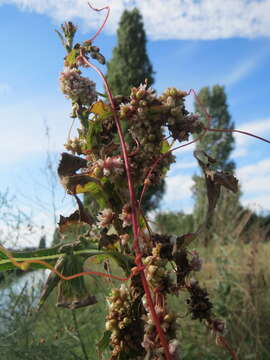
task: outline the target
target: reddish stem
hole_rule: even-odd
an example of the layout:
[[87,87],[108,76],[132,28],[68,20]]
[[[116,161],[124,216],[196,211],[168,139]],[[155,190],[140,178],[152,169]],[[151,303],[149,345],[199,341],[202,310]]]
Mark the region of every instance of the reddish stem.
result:
[[105,19],[100,27],[96,33],[89,41],[92,42],[95,40],[103,29],[106,24],[107,21],[110,13],[110,8],[109,6],[105,6],[105,7],[99,9],[95,8],[88,2],[89,7],[93,10],[98,12],[106,9],[107,11],[107,13]]
[[217,344],[222,346],[229,352],[232,357],[233,360],[238,360],[238,358],[235,352],[231,347],[227,341],[225,340],[223,336],[219,335],[216,338],[216,340]]
[[238,133],[253,137],[260,140],[265,142],[270,143],[270,141],[264,138],[253,134],[245,131],[233,129],[221,129],[209,128],[205,128],[206,131],[215,132],[221,132],[234,133]]
[[[136,256],[135,262],[138,267],[142,269],[142,262],[138,236],[139,234],[138,214],[137,201],[135,195],[131,174],[130,167],[127,150],[122,130],[117,114],[112,94],[109,87],[108,83],[104,75],[96,66],[92,64],[85,58],[81,51],[80,58],[87,66],[92,68],[99,74],[103,81],[109,99],[118,133],[120,140],[126,171],[130,196],[131,205],[132,209],[132,222],[133,226],[134,238],[133,246]],[[146,296],[147,303],[158,332],[161,344],[164,349],[165,355],[167,360],[172,360],[167,341],[161,327],[160,321],[156,313],[149,286],[146,279],[143,269],[140,273],[142,282]]]

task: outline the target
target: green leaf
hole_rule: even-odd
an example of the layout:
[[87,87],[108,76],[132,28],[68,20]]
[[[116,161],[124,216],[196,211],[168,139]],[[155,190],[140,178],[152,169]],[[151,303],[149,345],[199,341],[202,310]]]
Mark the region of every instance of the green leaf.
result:
[[102,352],[104,352],[108,347],[110,342],[111,332],[112,331],[105,331],[102,337],[98,342],[97,345],[96,343],[99,359],[102,359],[101,354],[102,356]]
[[127,275],[129,275],[131,270],[135,265],[134,259],[129,256],[119,253],[121,252],[115,251],[107,251],[109,252],[104,252],[106,255],[114,259],[119,266],[125,271]]
[[65,40],[63,36],[59,31],[55,29],[55,31],[58,35],[63,45],[64,47],[65,45]]
[[[58,246],[53,248],[43,249],[39,249],[34,251],[24,252],[11,252],[12,258],[18,262],[36,260],[42,260],[52,265],[54,265],[60,256],[64,255],[64,253],[57,253],[61,245]],[[0,272],[15,269],[17,268],[7,256],[0,250]],[[86,249],[75,251],[74,250],[74,254],[82,255],[86,257],[91,257],[103,253],[102,251],[95,249],[97,248],[91,249]],[[33,269],[43,269],[47,267],[42,264],[35,263],[31,263],[30,266]]]
[[170,145],[168,141],[167,140],[163,140],[161,144],[161,153],[163,154],[169,151],[170,149]]
[[[53,264],[56,262],[60,255],[58,252],[59,246],[53,248],[39,249],[32,251],[12,251],[10,252],[13,258],[18,262],[22,262],[28,260],[42,260],[48,262],[49,264]],[[17,268],[6,255],[5,253],[0,250],[0,272],[9,270]],[[32,263],[30,266],[35,269],[44,268],[44,266],[45,265]]]
[[68,55],[67,54],[66,60],[70,67],[71,66],[72,66],[76,64],[76,59],[78,55],[78,50],[76,49],[72,49]]
[[87,141],[88,149],[90,149],[98,147],[100,145],[99,136],[102,130],[102,126],[100,121],[99,120],[93,121],[94,120],[90,121],[87,136]]
[[100,208],[103,209],[107,207],[110,207],[109,197],[108,196],[101,185],[98,184],[93,182],[90,182],[83,186],[79,186],[79,184],[76,188],[76,193],[83,193],[90,192],[91,194],[97,202]]

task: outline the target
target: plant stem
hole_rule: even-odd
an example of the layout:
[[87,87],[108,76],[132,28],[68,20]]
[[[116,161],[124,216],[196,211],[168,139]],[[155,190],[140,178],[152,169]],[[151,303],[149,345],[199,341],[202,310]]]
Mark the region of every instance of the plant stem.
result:
[[[138,207],[137,201],[135,195],[131,174],[129,160],[123,133],[116,111],[115,106],[111,92],[107,81],[103,73],[94,65],[89,62],[81,52],[80,57],[84,62],[88,66],[92,68],[99,74],[102,79],[112,108],[113,114],[117,129],[120,140],[126,171],[132,211],[132,220],[134,237],[133,248],[135,252],[136,256],[135,262],[139,269],[143,267],[140,250],[139,243]],[[141,279],[145,293],[148,307],[154,321],[160,340],[162,346],[164,350],[165,356],[167,360],[172,360],[171,353],[170,355],[168,344],[163,331],[161,327],[160,321],[155,310],[154,304],[152,299],[150,290],[143,269],[140,272]]]
[[86,349],[84,344],[80,333],[79,330],[77,319],[76,315],[75,310],[72,310],[72,315],[75,328],[81,347],[84,357],[85,360],[89,360]]

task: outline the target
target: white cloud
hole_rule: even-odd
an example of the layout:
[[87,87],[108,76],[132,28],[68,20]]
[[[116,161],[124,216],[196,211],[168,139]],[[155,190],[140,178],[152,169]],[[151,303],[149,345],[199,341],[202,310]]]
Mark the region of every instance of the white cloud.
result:
[[166,192],[164,197],[163,202],[170,207],[170,205],[174,204],[173,208],[177,202],[181,202],[191,198],[192,193],[191,191],[191,187],[193,183],[192,178],[192,176],[179,174],[180,175],[170,176],[166,179]]
[[[131,1],[125,0],[109,0],[97,1],[91,1],[95,7],[102,7],[106,5],[111,5],[111,16],[107,27],[107,31],[114,32],[122,12],[125,8],[138,7],[143,15],[146,29],[149,36],[154,39],[212,39],[236,37],[245,37],[270,36],[270,24],[269,20],[270,6],[270,0],[228,0],[224,1],[216,0],[138,0]],[[104,16],[89,10],[86,0],[64,0],[60,1],[50,0],[0,0],[0,4],[15,4],[24,10],[33,11],[51,16],[58,21],[62,21],[76,17],[81,18],[87,27],[92,30],[96,29],[101,20]]]
[[258,211],[265,210],[270,210],[270,190],[269,186],[270,182],[270,159],[264,159],[258,162],[248,165],[242,167],[237,170],[237,176],[240,182],[243,193],[243,197],[242,202],[245,206],[248,206],[254,210]]
[[243,192],[247,194],[256,193],[254,194],[263,193],[270,194],[270,190],[269,186],[270,182],[270,159],[264,159],[256,163],[244,166],[238,169],[237,172],[238,177],[242,186]]
[[[47,106],[49,100],[42,98],[35,98],[35,102],[24,102],[0,107],[1,128],[0,137],[0,150],[1,154],[0,163],[5,164],[10,164],[27,156],[34,153],[40,152],[44,153],[49,150],[54,151],[59,151],[63,150],[63,144],[66,140],[71,121],[68,115],[70,110],[61,104],[59,105],[50,104],[50,107]],[[46,124],[50,131],[50,149],[48,149],[48,139],[46,135]]]
[[[236,175],[239,180],[243,194],[241,201],[244,205],[250,207],[255,211],[270,210],[270,190],[269,186],[270,182],[270,159],[263,159],[263,160],[237,169]],[[166,185],[167,187],[165,195],[162,202],[162,209],[181,210],[181,209],[189,213],[192,208],[192,204],[193,204],[191,188],[193,184],[192,176],[190,175],[177,174],[177,175],[166,177]]]
[[258,65],[259,61],[265,56],[261,55],[260,56],[256,56],[245,61],[242,59],[241,63],[236,66],[227,77],[223,80],[222,84],[223,83],[227,86],[231,86],[238,82],[250,74]]
[[[258,121],[249,122],[244,125],[239,127],[239,130],[245,131],[262,137],[268,139],[266,140],[270,140],[270,118],[264,118],[266,119],[256,120]],[[256,140],[256,142],[260,142],[260,140],[254,138],[243,134],[235,133],[234,132],[234,136],[236,143],[236,147],[232,155],[233,158],[246,156],[245,155],[249,152],[248,149],[249,145],[253,144]]]

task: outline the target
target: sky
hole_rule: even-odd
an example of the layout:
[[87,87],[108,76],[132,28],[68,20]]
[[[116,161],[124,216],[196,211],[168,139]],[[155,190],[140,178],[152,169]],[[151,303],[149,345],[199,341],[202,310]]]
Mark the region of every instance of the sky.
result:
[[[64,50],[54,30],[64,21],[71,20],[79,25],[77,41],[88,39],[93,35],[104,18],[104,13],[91,12],[85,0],[0,0],[0,65],[1,69],[0,86],[0,176],[1,194],[8,189],[10,197],[16,196],[12,204],[28,215],[33,222],[45,232],[53,229],[60,213],[66,216],[75,207],[58,182],[56,177],[52,176],[71,125],[69,101],[60,93],[58,77],[63,68]],[[116,33],[118,21],[124,9],[138,7],[142,14],[148,39],[147,50],[156,73],[154,87],[159,94],[168,87],[174,86],[183,90],[194,89],[198,91],[204,86],[219,84],[225,86],[230,113],[237,129],[245,130],[270,139],[270,104],[269,100],[270,74],[269,66],[270,60],[270,0],[110,0],[96,0],[91,4],[96,7],[111,6],[110,18],[104,31],[95,41],[108,61],[117,42]],[[270,160],[269,155],[270,145],[238,134],[232,157],[237,166],[236,174],[239,179],[243,195],[241,200],[244,205],[261,212],[268,212],[270,208]],[[169,172],[166,180],[167,190],[160,207],[164,212],[170,210],[191,212],[193,204],[191,188],[193,175],[199,171],[192,154],[194,148],[188,147],[177,152],[177,162]],[[87,70],[87,75],[97,83],[97,87],[102,90],[101,83],[93,72]],[[190,96],[187,100],[187,108],[192,112],[194,99]],[[76,123],[72,134],[76,135]],[[36,242],[37,238],[32,237],[32,242]],[[99,66],[106,72],[106,67]]]

